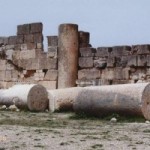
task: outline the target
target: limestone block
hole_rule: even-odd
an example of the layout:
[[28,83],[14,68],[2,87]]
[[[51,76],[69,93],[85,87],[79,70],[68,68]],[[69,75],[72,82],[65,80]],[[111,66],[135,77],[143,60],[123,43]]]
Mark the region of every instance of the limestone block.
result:
[[0,58],[0,71],[5,70],[6,70],[6,60],[1,60]]
[[147,55],[147,60],[146,58],[147,62],[147,66],[150,67],[150,55]]
[[79,31],[79,46],[80,48],[84,47],[88,47],[89,45],[90,37],[90,33],[89,32]]
[[33,43],[34,41],[34,35],[32,34],[26,34],[28,35],[24,35],[24,43]]
[[93,57],[96,51],[96,49],[94,48],[88,47],[84,47],[86,48],[81,48],[79,49],[80,53],[80,56],[85,57]]
[[17,36],[9,36],[8,41],[9,46],[10,45],[14,45],[17,44]]
[[43,24],[40,22],[38,23],[34,23],[30,24],[30,33],[42,33],[43,28]]
[[16,51],[20,51],[21,49],[21,44],[17,44],[15,45],[14,46],[14,50]]
[[52,47],[50,46],[54,47],[57,47],[58,45],[58,37],[56,36],[47,36],[48,46]]
[[111,51],[112,51],[112,48],[108,47],[98,47],[96,51],[95,56],[102,57],[106,57],[107,56],[108,57],[109,56]]
[[104,79],[111,80],[115,79],[115,70],[112,68],[108,68],[103,70],[102,69],[102,73],[101,78]]
[[27,64],[25,64],[25,69],[28,70],[35,70],[39,69],[39,59],[35,58],[31,58],[26,60],[23,62]]
[[14,49],[15,47],[15,45],[5,45],[4,48],[6,50]]
[[12,49],[6,51],[6,59],[8,60],[12,60],[14,58],[12,57],[13,55],[14,50],[10,50]]
[[57,88],[56,85],[57,82],[55,81],[39,81],[38,83],[43,86],[48,90],[56,89]]
[[6,66],[6,70],[14,70],[14,66],[11,64],[7,63]]
[[22,51],[13,51],[12,58],[14,60],[19,60],[20,58],[20,52]]
[[100,78],[100,71],[96,69],[81,69],[83,70],[79,70],[78,73],[78,79],[95,79]]
[[92,68],[94,63],[93,57],[79,57],[79,67],[84,68]]
[[137,56],[135,55],[130,55],[132,56],[128,56],[128,64],[126,64],[130,67],[137,66]]
[[34,43],[43,43],[43,37],[42,33],[35,33],[34,36]]
[[5,81],[12,81],[12,77],[11,72],[10,70],[6,70],[5,73],[5,79],[4,77]]
[[96,60],[94,60],[94,67],[97,68],[103,69],[106,68],[107,64],[107,62],[106,58],[102,57],[104,58],[100,58]]
[[17,35],[24,35],[29,34],[30,30],[30,25],[28,24],[24,24],[22,25],[18,25],[17,28]]
[[107,59],[107,67],[114,67],[115,65],[115,61],[116,63],[115,57],[109,56]]
[[48,70],[46,73],[45,78],[44,76],[44,80],[57,81],[58,77],[58,70]]
[[36,48],[39,49],[43,49],[43,44],[41,43],[37,43]]
[[122,67],[116,67],[115,70],[115,79],[120,80],[124,79],[123,78],[123,71]]
[[123,79],[128,80],[130,79],[130,68],[124,68],[122,69]]
[[28,48],[27,49],[27,44],[21,44],[21,50],[27,50]]
[[49,46],[48,48],[47,57],[50,58],[57,58],[58,46]]
[[137,65],[138,67],[142,67],[146,66],[147,62],[147,56],[145,55],[138,55],[137,58]]
[[37,69],[47,69],[47,59],[43,58],[39,58],[39,68]]
[[4,81],[5,77],[5,70],[0,70],[0,80],[3,81]]
[[32,50],[24,50],[20,51],[20,59],[25,59],[36,58],[36,50],[34,49]]
[[18,82],[18,75],[19,75],[18,71],[14,70],[11,71],[12,81],[16,82],[17,80]]
[[48,58],[46,59],[47,63],[46,62],[47,66],[47,69],[57,69],[58,68],[57,63],[57,59],[55,58]]
[[23,44],[24,42],[24,36],[22,35],[18,35],[17,37],[16,44]]
[[122,56],[121,59],[121,67],[126,67],[128,63],[128,56]]
[[131,51],[131,47],[129,46],[114,46],[116,47],[112,47],[112,51],[111,55],[114,56],[124,56],[129,55]]
[[146,45],[134,45],[133,44],[132,49],[133,54],[135,52],[140,55],[145,54],[150,54],[150,45],[146,44],[148,45],[144,44]]

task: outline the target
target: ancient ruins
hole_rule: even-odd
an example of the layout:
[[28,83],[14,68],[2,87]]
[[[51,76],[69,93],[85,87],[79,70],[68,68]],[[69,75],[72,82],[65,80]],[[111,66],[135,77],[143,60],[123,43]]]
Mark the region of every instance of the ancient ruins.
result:
[[30,24],[17,25],[17,35],[13,36],[5,37],[0,37],[0,88],[8,88],[15,84],[22,83],[33,83],[40,84],[44,86],[49,90],[53,89],[79,86],[80,87],[95,85],[103,85],[122,84],[129,83],[144,82],[149,81],[150,75],[150,45],[117,46],[111,47],[103,47],[93,48],[90,43],[90,32],[78,31],[78,25],[74,24],[62,24],[59,26],[58,35],[52,36],[47,36],[48,46],[47,51],[44,51],[43,44],[43,35],[42,33],[43,27],[42,23],[32,23]]

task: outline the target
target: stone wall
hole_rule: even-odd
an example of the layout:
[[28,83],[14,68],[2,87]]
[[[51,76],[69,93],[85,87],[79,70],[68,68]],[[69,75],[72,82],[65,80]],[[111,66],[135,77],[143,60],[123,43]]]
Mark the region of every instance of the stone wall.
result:
[[[54,89],[58,88],[58,81],[60,82],[64,78],[66,82],[71,82],[66,84],[67,87],[75,83],[69,78],[76,78],[76,86],[81,86],[102,85],[121,84],[128,83],[145,82],[149,82],[150,78],[150,45],[117,46],[111,47],[103,47],[93,48],[90,43],[90,32],[79,31],[76,25],[71,24],[67,24],[63,25],[63,30],[61,30],[59,36],[47,36],[48,46],[46,53],[43,49],[43,27],[42,23],[32,23],[30,24],[17,25],[17,35],[13,36],[5,37],[0,37],[0,88],[7,88],[15,84],[22,83],[36,83],[40,84],[44,86],[48,89]],[[72,61],[74,57],[70,58],[70,54],[77,56],[79,55],[77,62],[78,62],[77,68],[72,67],[70,66],[71,70],[67,70],[68,74],[67,78],[64,71],[62,74],[63,70],[67,69],[65,64],[63,66],[65,56],[69,60],[64,63],[70,62],[67,66],[72,65]],[[73,48],[75,43],[79,46],[78,51],[73,51],[70,47],[68,50],[68,46]],[[73,31],[72,27],[76,27],[75,29],[76,31]],[[78,33],[78,42],[77,39],[76,32]],[[66,39],[63,39],[62,36],[65,36]],[[76,74],[76,68],[79,71]],[[74,67],[76,62],[74,59]],[[74,38],[77,41],[73,41]],[[60,59],[63,59],[62,63]],[[59,67],[57,66],[59,61]],[[63,74],[66,77],[62,77]]]

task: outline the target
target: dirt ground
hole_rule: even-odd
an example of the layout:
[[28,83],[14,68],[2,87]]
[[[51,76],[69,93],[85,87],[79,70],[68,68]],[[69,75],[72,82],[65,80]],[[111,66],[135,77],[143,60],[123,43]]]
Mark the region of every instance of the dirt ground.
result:
[[23,112],[0,111],[0,150],[150,150],[150,125],[144,121],[128,123],[128,120],[124,122],[119,122],[119,119],[117,123],[111,123],[106,120],[87,118],[78,118],[72,113],[53,113],[55,114],[47,113],[39,113]]

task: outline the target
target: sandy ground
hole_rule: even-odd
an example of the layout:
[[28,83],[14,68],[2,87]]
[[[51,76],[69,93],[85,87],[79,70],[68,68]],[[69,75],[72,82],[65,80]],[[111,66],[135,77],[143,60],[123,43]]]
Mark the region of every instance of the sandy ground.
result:
[[130,123],[124,122],[111,123],[108,121],[97,119],[78,119],[71,117],[74,114],[68,113],[57,113],[53,114],[47,113],[38,113],[20,112],[0,111],[0,150],[61,150],[95,150],[93,149],[102,150],[150,150],[150,124],[142,123],[134,123],[136,122]]

